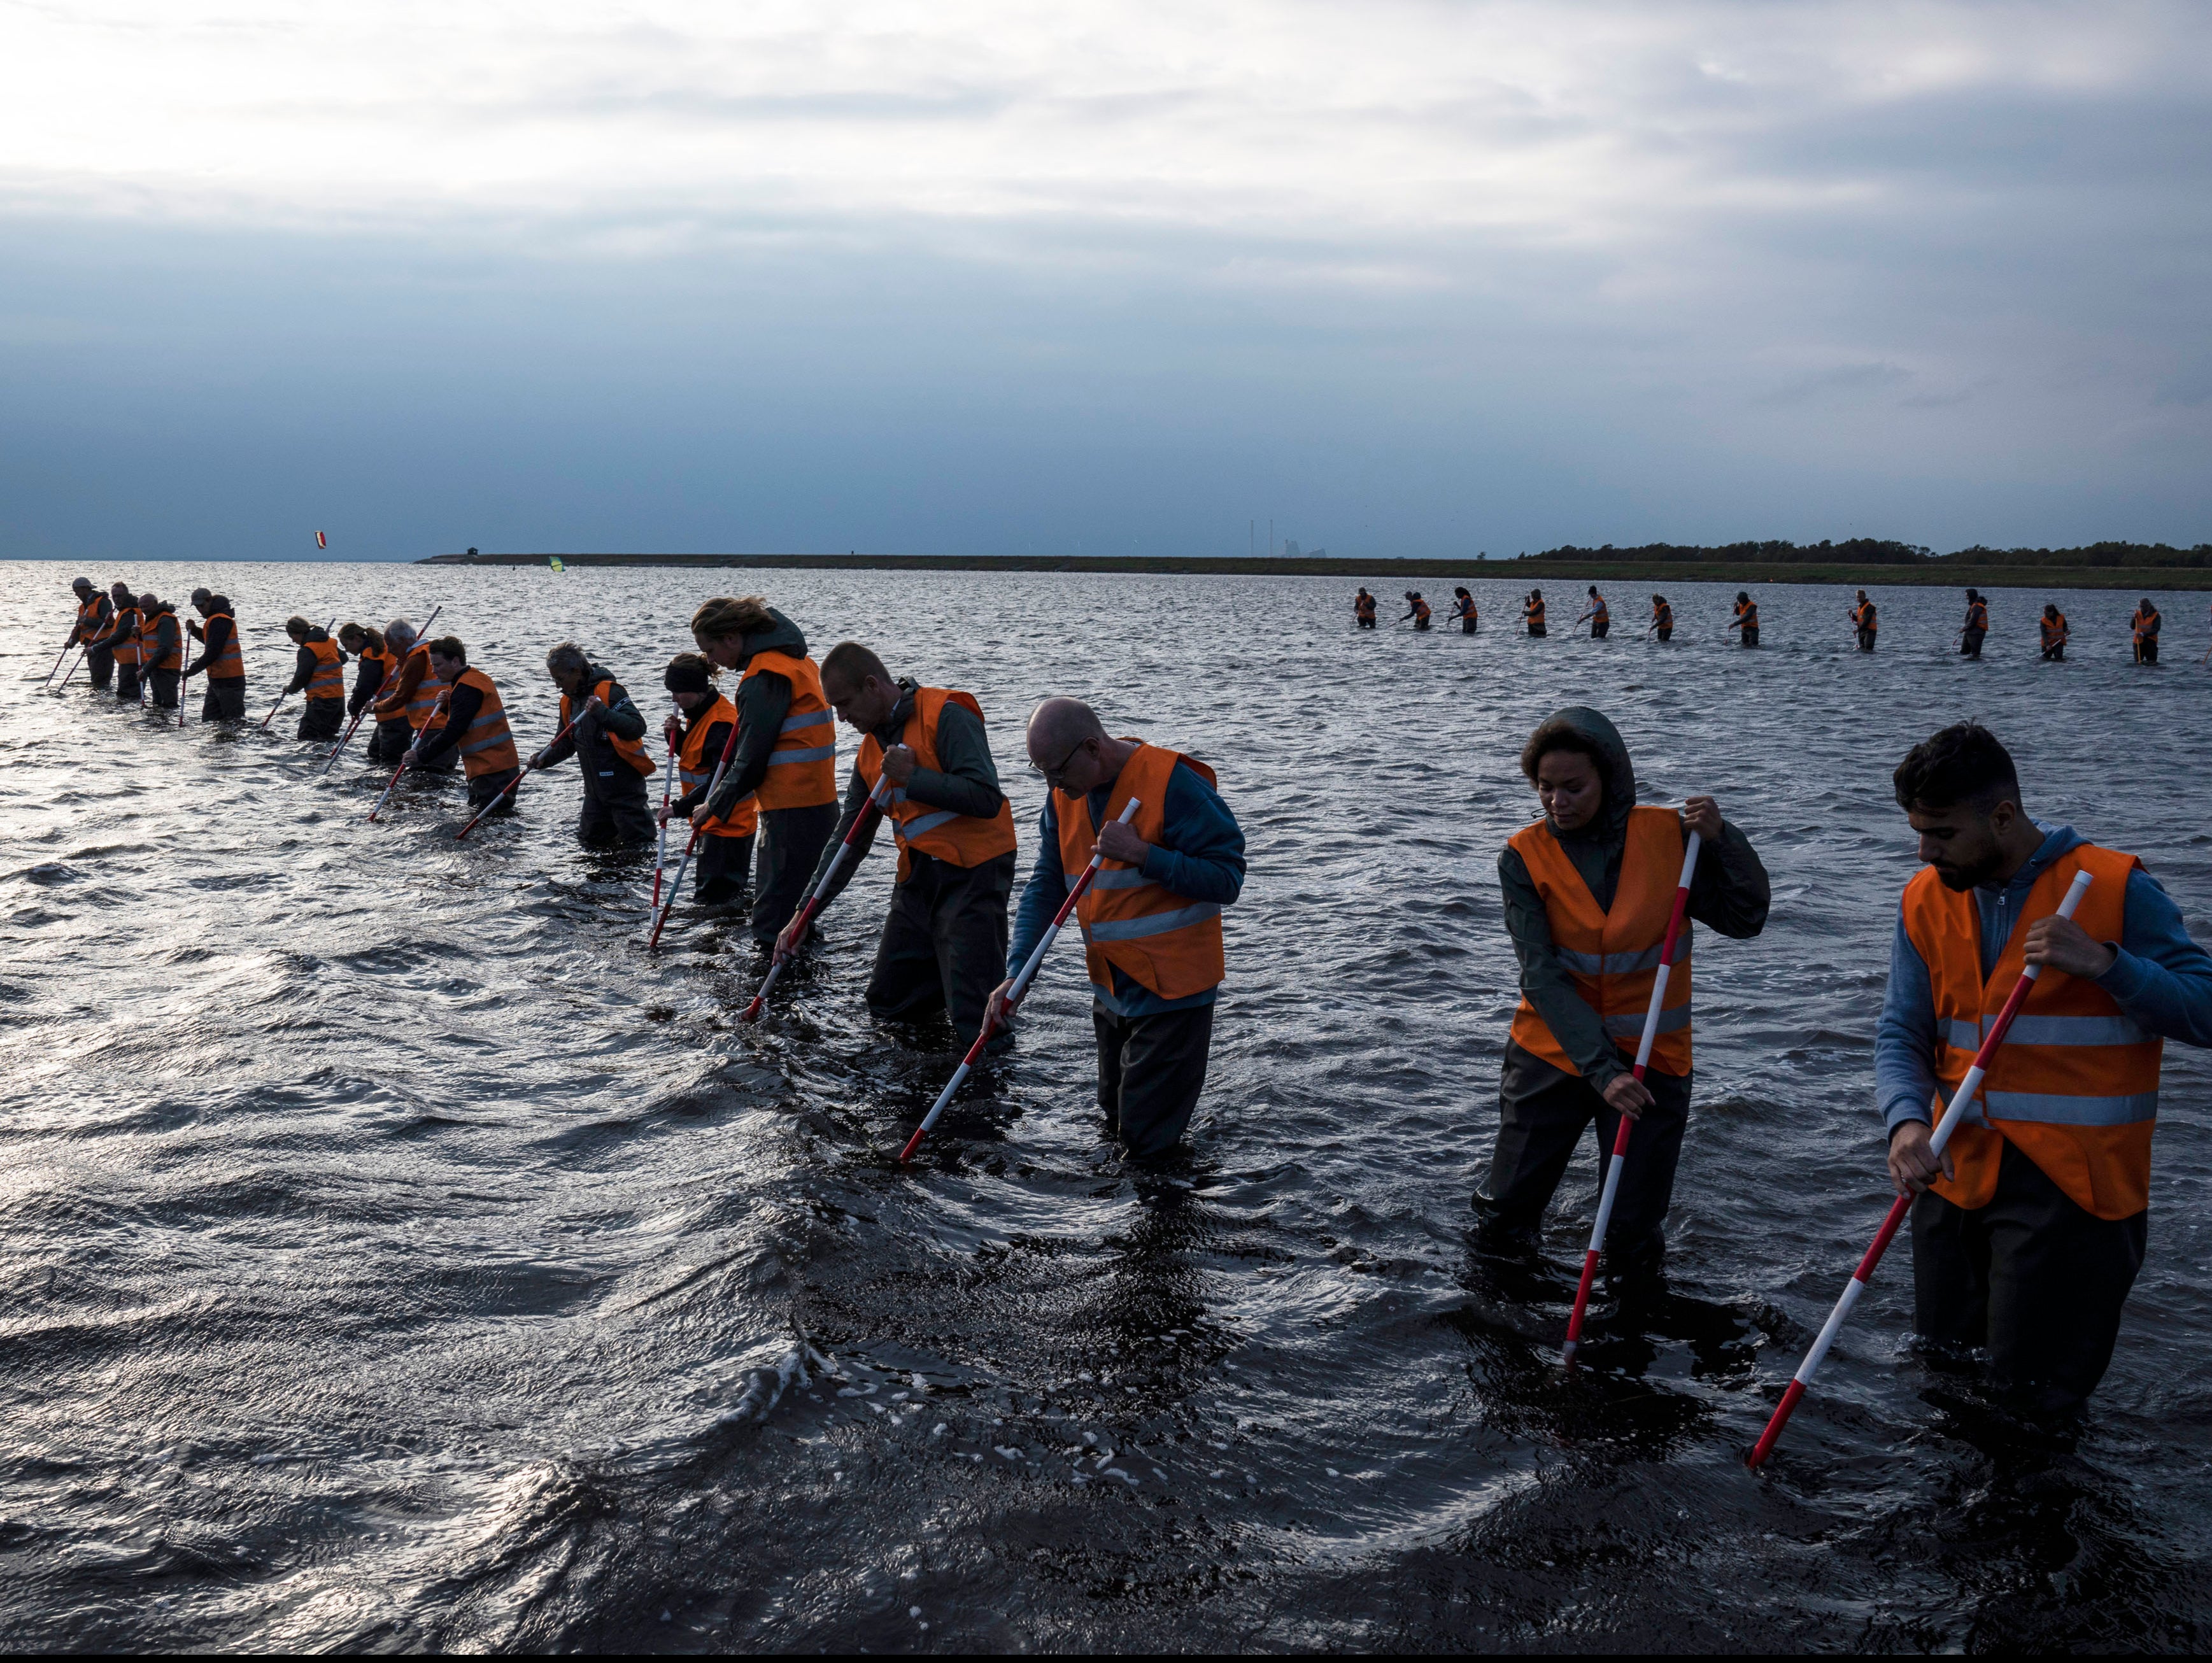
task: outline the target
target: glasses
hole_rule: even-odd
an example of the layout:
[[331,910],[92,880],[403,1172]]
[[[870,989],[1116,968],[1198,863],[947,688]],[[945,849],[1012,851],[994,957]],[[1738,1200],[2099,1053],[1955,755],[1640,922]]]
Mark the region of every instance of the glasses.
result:
[[1091,741],[1088,737],[1079,740],[1069,750],[1058,764],[1049,767],[1042,767],[1031,761],[1028,765],[1030,771],[1042,777],[1048,784],[1057,786],[1060,778],[1076,756]]

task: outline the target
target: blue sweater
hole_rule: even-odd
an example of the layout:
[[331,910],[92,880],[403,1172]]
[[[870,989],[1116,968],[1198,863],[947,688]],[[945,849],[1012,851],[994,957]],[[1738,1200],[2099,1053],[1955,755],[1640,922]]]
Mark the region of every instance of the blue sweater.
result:
[[[2189,938],[2179,908],[2156,880],[2138,867],[2129,877],[2118,957],[2098,983],[2139,1027],[2161,1037],[2201,1047],[2212,1046],[2212,956]],[[1878,1025],[1875,1060],[1877,1100],[1889,1132],[1906,1120],[1932,1121],[1931,1105],[1940,1090],[1935,1065],[1938,1047],[1931,980],[1926,964],[1907,936],[1900,906],[1884,1008]],[[2047,835],[2035,853],[2006,884],[1978,887],[1973,893],[1978,910],[1983,974],[1986,979],[2019,924],[2028,890],[2038,876],[2058,856],[2087,841],[2069,828],[2037,823]]]
[[[1142,865],[1144,876],[1187,901],[1232,904],[1240,895],[1246,868],[1242,830],[1220,796],[1193,769],[1178,764],[1169,779],[1162,834]],[[1056,793],[1048,792],[1039,819],[1040,838],[1037,853],[1017,912],[1008,962],[1010,971],[1018,972],[1068,894],[1068,880],[1060,859],[1060,833],[1054,805]],[[1218,986],[1176,1000],[1163,999],[1115,967],[1110,967],[1112,989],[1093,987],[1098,1004],[1114,1014],[1128,1018],[1208,1005],[1216,1000]],[[1087,803],[1094,825],[1105,816],[1109,791],[1090,792]]]

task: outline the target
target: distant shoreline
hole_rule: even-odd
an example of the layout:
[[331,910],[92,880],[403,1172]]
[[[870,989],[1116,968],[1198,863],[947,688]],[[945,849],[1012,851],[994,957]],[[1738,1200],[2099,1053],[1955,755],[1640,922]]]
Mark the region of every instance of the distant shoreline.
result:
[[[2212,569],[2203,567],[2135,567],[1953,566],[1941,558],[1914,565],[1536,561],[1361,560],[1346,558],[954,556],[769,554],[626,554],[561,552],[556,556],[568,567],[1133,574],[1139,574],[1336,577],[1392,582],[1401,579],[1488,579],[1538,586],[1551,582],[1606,580],[1614,582],[1832,585],[1870,588],[1905,586],[2197,591],[2212,589]],[[416,561],[426,566],[544,567],[552,554],[443,554]]]

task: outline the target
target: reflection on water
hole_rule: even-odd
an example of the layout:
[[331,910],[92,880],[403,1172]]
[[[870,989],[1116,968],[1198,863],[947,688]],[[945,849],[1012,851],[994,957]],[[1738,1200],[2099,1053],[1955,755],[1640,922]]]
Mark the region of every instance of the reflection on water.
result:
[[[1030,839],[1038,787],[1015,768],[1021,715],[1045,691],[1089,692],[1116,725],[1206,756],[1249,831],[1253,878],[1228,925],[1231,975],[1190,1161],[1160,1178],[1125,1173],[1097,1125],[1079,953],[1061,950],[1016,1051],[981,1071],[912,1170],[893,1157],[957,1059],[948,1029],[873,1024],[859,1001],[891,863],[872,859],[758,1029],[732,1021],[761,962],[730,918],[679,913],[660,955],[641,953],[650,859],[577,848],[573,774],[527,786],[520,816],[458,843],[459,783],[410,784],[368,825],[380,775],[348,762],[324,779],[288,734],[167,725],[74,688],[41,695],[73,571],[9,567],[0,713],[0,1030],[7,1035],[0,1636],[16,1647],[838,1648],[2193,1648],[2207,1610],[2204,1061],[2171,1049],[2146,1265],[2093,1427],[2066,1446],[2003,1422],[1960,1376],[1905,1349],[1907,1265],[1887,1265],[1765,1480],[1740,1458],[1886,1204],[1869,1093],[1872,1028],[1909,841],[1887,796],[1895,755],[1942,720],[1982,716],[2027,762],[2033,808],[2140,854],[2212,935],[2196,600],[2171,598],[2172,663],[2131,669],[2123,598],[2073,596],[2074,663],[2035,663],[2030,595],[2000,593],[1985,662],[1951,655],[1954,596],[1890,591],[1875,657],[1851,651],[1841,590],[1766,589],[1758,653],[1723,644],[1728,590],[1676,585],[1677,642],[1350,631],[1347,584],[1249,579],[168,567],[112,574],[174,593],[211,579],[239,601],[259,709],[289,655],[280,621],[301,609],[376,620],[441,601],[532,746],[553,731],[543,647],[577,639],[655,706],[658,669],[703,593],[761,586],[823,646],[859,634],[902,670],[979,695]],[[1698,1092],[1662,1280],[1602,1289],[1581,1371],[1556,1366],[1596,1177],[1587,1155],[1569,1174],[1540,1265],[1485,1259],[1466,1240],[1514,984],[1492,877],[1498,844],[1534,811],[1511,759],[1536,719],[1571,701],[1613,714],[1655,799],[1711,790],[1759,843],[1777,883],[1769,933],[1700,958]],[[1483,582],[1484,616],[1510,616],[1520,586]]]

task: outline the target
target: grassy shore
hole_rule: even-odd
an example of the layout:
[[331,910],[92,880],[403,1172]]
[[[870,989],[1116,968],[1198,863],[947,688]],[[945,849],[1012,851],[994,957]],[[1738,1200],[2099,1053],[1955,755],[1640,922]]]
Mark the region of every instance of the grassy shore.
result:
[[[951,556],[771,554],[647,554],[562,553],[557,556],[568,567],[655,567],[948,571],[1074,572],[1210,575],[1284,575],[1370,580],[1387,586],[1402,580],[1490,579],[1535,587],[1552,583],[1600,581],[1645,584],[1662,590],[1669,583],[1803,584],[1876,588],[1906,585],[2045,589],[2212,590],[2212,567],[2086,567],[1954,564],[1942,557],[1910,564],[1857,565],[1538,561],[1362,560],[1345,558]],[[550,554],[441,554],[417,563],[482,566],[544,566]]]

